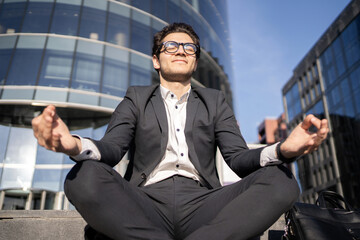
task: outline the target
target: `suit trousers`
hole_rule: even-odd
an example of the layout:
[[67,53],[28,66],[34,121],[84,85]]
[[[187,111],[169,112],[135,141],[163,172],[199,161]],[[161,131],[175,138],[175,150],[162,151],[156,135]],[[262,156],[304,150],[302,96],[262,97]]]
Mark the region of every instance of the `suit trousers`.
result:
[[282,165],[269,166],[261,168],[236,183],[214,189],[209,189],[203,186],[198,182],[188,178],[176,175],[157,183],[142,187],[133,186],[108,165],[97,161],[90,160],[77,163],[69,173],[65,181],[65,194],[88,224],[95,230],[111,239],[124,239],[179,240],[183,239],[190,240],[205,239],[209,240],[238,239],[249,239],[259,235],[273,224],[283,213],[289,209],[297,199],[299,194],[298,185],[294,177],[288,169]]

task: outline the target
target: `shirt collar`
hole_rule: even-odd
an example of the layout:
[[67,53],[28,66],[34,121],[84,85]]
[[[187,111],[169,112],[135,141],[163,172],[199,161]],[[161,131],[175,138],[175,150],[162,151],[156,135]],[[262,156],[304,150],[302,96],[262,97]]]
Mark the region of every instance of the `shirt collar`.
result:
[[[165,100],[169,98],[178,100],[177,99],[176,95],[173,93],[168,89],[161,85],[160,86],[160,90],[162,98]],[[180,103],[187,101],[189,97],[191,90],[191,86],[188,91],[181,96],[179,100]]]

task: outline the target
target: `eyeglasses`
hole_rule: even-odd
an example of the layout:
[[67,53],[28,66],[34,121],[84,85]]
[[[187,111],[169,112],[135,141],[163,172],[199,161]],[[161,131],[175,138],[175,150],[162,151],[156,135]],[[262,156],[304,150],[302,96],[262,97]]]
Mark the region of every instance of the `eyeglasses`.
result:
[[168,53],[175,53],[179,50],[179,46],[182,45],[185,52],[186,53],[190,55],[193,55],[197,53],[199,46],[193,43],[180,43],[173,41],[167,41],[162,43],[163,47],[164,45],[164,49],[159,52],[163,52],[165,51]]

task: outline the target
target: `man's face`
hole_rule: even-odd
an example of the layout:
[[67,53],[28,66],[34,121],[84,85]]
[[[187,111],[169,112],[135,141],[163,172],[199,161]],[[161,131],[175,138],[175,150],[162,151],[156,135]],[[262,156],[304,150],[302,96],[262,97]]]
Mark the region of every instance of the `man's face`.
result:
[[[171,81],[178,81],[180,82],[189,81],[191,77],[197,66],[197,62],[196,55],[190,55],[185,52],[183,47],[184,46],[180,45],[178,50],[174,53],[169,53],[164,51],[164,46],[162,46],[161,52],[158,59],[154,54],[153,58],[153,62],[154,68],[159,70],[160,80]],[[192,39],[188,34],[184,33],[171,33],[166,36],[161,42],[173,41],[179,43],[193,43]]]

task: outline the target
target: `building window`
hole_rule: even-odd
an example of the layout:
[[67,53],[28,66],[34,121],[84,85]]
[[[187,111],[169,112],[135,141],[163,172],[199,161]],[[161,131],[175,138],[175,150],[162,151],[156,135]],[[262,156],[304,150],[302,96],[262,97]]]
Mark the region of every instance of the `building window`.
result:
[[109,2],[109,13],[108,18],[107,35],[107,39],[106,41],[114,44],[122,46],[129,47],[130,20],[130,10],[129,8],[114,2]]
[[128,68],[129,52],[119,49],[108,46],[106,46],[105,49],[104,76],[103,77],[102,93],[120,97],[124,96],[128,87]]
[[5,79],[12,54],[16,39],[16,37],[14,36],[2,36],[0,39],[0,84],[4,84],[5,83]]
[[80,12],[80,8],[81,0],[57,0],[56,3],[51,26],[50,33],[54,33],[59,34],[76,36],[77,34],[79,20]]
[[75,40],[56,37],[49,37],[47,44],[43,62],[43,66],[38,84],[43,86],[60,87],[69,87],[69,83],[71,72],[72,65],[73,61],[73,57],[75,46]]
[[137,51],[144,53],[148,55],[151,55],[151,29],[150,18],[149,16],[139,12],[133,9],[132,13],[131,34],[131,48]]
[[150,71],[152,66],[151,63],[150,59],[146,58],[143,57],[134,53],[131,53],[131,57],[130,78],[130,85],[147,85],[151,84],[151,73]]
[[312,83],[313,81],[313,76],[312,69],[310,69],[308,70],[309,82]]
[[80,28],[79,37],[89,38],[95,40],[104,41],[105,27],[106,15],[107,1],[89,0],[84,0],[84,3],[81,15]]
[[72,88],[77,89],[91,91],[95,92],[99,92],[100,81],[102,60],[103,50],[103,45],[87,41],[78,41],[73,73],[72,78]]
[[52,10],[54,3],[53,5],[54,0],[44,0],[41,2],[30,1],[29,0],[27,9],[25,14],[24,21],[22,27],[21,32],[40,33],[47,33],[49,30],[50,17]]
[[5,0],[6,1],[2,4],[2,8],[0,10],[0,33],[15,33],[20,32],[20,29],[23,18],[23,14],[26,6],[26,1],[16,2],[7,1]]
[[62,182],[60,182],[61,175],[62,173],[62,169],[35,169],[32,186],[33,188],[49,190],[54,191],[59,191],[60,185],[61,184],[62,186]]
[[40,65],[41,59],[42,54],[45,43],[45,37],[39,36],[20,36],[18,41],[17,48],[15,52],[10,70],[6,81],[6,85],[35,85]]

